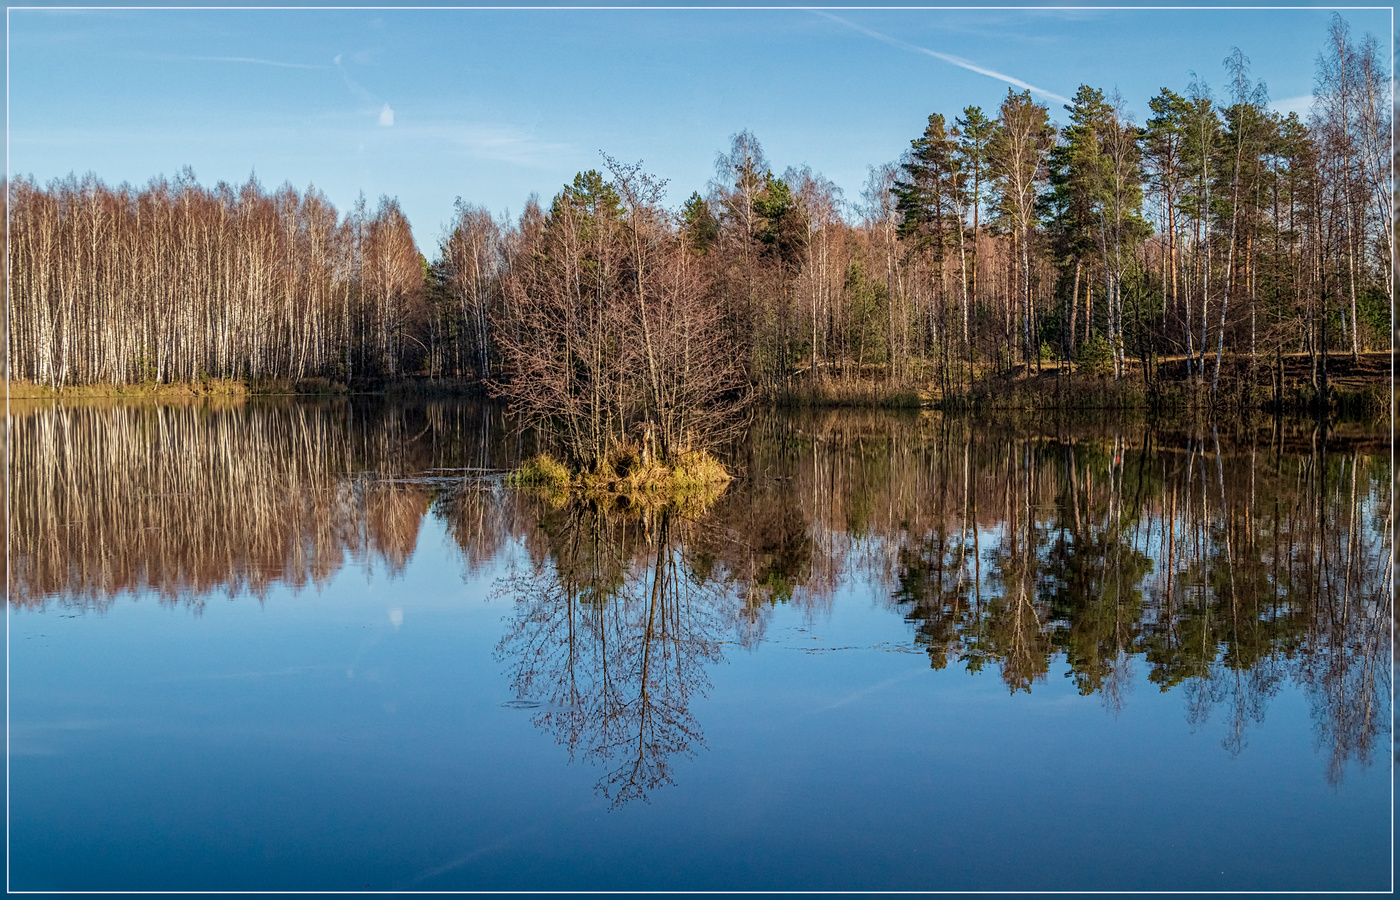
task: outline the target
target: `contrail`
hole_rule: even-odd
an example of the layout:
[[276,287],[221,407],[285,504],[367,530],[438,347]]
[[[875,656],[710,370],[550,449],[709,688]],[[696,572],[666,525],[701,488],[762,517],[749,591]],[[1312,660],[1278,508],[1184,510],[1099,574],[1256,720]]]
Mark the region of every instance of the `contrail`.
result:
[[364,101],[373,105],[377,105],[379,101],[367,90],[351,78],[341,62],[341,55],[337,54],[333,59],[334,64],[336,68],[342,76],[346,85],[350,90]]
[[1017,78],[986,68],[966,59],[908,43],[862,26],[826,12],[818,10],[810,10],[811,12],[890,45],[911,52],[920,53],[967,70],[1022,88],[1040,96],[1068,105],[1073,102],[1068,98],[1030,84]]

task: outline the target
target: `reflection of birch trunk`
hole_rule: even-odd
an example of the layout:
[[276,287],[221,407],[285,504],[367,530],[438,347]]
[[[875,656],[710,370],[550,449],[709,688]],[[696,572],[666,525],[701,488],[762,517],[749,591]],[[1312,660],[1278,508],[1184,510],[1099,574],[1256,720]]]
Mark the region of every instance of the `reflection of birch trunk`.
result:
[[413,551],[427,499],[418,486],[353,475],[358,467],[390,474],[403,469],[410,440],[364,441],[361,428],[384,434],[385,420],[369,425],[345,416],[338,405],[280,409],[232,406],[54,407],[21,411],[11,418],[11,603],[43,605],[55,597],[61,602],[106,605],[118,594],[151,591],[168,601],[183,599],[197,605],[212,591],[263,593],[279,581],[298,589],[308,583],[323,584],[350,558],[386,564],[391,573],[402,570]]

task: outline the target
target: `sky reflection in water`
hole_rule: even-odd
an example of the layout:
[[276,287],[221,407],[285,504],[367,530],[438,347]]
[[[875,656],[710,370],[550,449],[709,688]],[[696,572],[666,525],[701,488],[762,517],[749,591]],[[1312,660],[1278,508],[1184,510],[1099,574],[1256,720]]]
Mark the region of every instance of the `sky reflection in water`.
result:
[[489,407],[338,402],[207,407],[91,407],[15,410],[9,618],[12,888],[463,888],[1388,889],[1390,882],[1390,649],[1388,448],[1365,435],[1160,433],[1137,426],[1012,431],[952,420],[851,413],[763,417],[728,457],[743,475],[705,516],[603,514],[506,491],[495,474],[535,449]]

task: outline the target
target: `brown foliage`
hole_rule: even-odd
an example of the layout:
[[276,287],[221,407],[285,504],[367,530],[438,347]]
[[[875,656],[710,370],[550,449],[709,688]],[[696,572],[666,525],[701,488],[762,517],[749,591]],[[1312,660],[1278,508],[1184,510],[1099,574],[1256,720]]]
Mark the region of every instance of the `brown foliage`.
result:
[[494,388],[528,424],[555,426],[573,466],[592,470],[616,447],[635,437],[665,460],[685,450],[714,443],[734,424],[742,396],[743,375],[705,298],[697,263],[684,233],[659,206],[660,181],[610,160],[615,180],[607,182],[596,172],[582,174],[554,200],[549,214],[521,228],[504,279],[503,321],[495,328],[507,374]]

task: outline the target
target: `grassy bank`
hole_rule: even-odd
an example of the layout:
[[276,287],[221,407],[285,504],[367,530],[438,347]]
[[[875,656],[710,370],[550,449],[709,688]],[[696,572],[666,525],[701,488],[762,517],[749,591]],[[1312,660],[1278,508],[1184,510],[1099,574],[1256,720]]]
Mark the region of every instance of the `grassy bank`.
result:
[[22,380],[9,381],[7,386],[10,398],[26,400],[93,399],[113,398],[132,399],[172,400],[206,397],[241,397],[250,393],[249,387],[239,380],[208,379],[197,382],[77,385],[66,386],[58,389]]
[[399,398],[467,396],[482,396],[486,393],[480,380],[463,378],[431,378],[419,376],[406,376],[401,378],[361,380],[349,385],[343,382],[318,377],[298,380],[282,379],[268,379],[250,383],[249,388],[251,393],[269,395],[276,394],[315,395],[371,394]]
[[485,392],[480,382],[474,379],[408,377],[358,382],[352,385],[319,376],[301,379],[202,379],[190,382],[72,385],[56,388],[23,380],[8,382],[9,396],[14,399],[37,400],[116,398],[167,400],[217,396],[238,397],[257,395],[337,396],[351,394],[370,394],[399,397],[483,396]]
[[1213,366],[1204,376],[1191,374],[1184,359],[1162,360],[1147,377],[1140,366],[1131,366],[1122,378],[1074,371],[1069,367],[1046,367],[1043,371],[994,377],[981,382],[965,393],[943,397],[937,405],[945,409],[1095,410],[1142,410],[1216,416],[1259,413],[1312,414],[1326,413],[1360,419],[1388,418],[1391,403],[1390,352],[1334,357],[1328,361],[1324,392],[1321,366],[1315,375],[1309,358],[1300,354],[1277,360],[1251,360],[1247,357],[1227,358],[1222,365],[1219,385],[1213,390]]
[[848,378],[841,378],[824,375],[814,378],[801,378],[776,388],[771,395],[772,402],[781,407],[839,407],[918,408],[932,404],[933,398],[923,385],[909,381],[892,382],[887,379],[865,375]]
[[1091,373],[1069,364],[1052,364],[1005,373],[977,372],[971,386],[941,389],[933,378],[889,379],[877,366],[844,376],[799,377],[769,392],[770,400],[780,407],[936,408],[947,411],[1018,410],[1056,412],[1130,410],[1216,415],[1239,412],[1310,414],[1329,412],[1347,417],[1381,419],[1389,415],[1392,394],[1390,374],[1390,351],[1331,357],[1326,368],[1327,392],[1321,390],[1323,371],[1313,372],[1314,361],[1302,353],[1273,359],[1233,357],[1223,361],[1219,388],[1212,392],[1213,359],[1204,378],[1189,372],[1184,357],[1159,360],[1147,377],[1140,364],[1131,364],[1123,377]]
[[506,483],[510,486],[535,492],[558,505],[576,499],[591,501],[603,506],[642,509],[678,508],[684,511],[703,511],[723,492],[731,477],[720,462],[706,451],[684,451],[668,462],[643,458],[636,446],[624,445],[614,449],[591,470],[572,471],[563,463],[548,454],[540,454],[528,460],[518,469],[507,476]]
[[[891,381],[882,366],[868,365],[843,372],[799,373],[786,382],[760,392],[761,400],[785,408],[840,408],[929,409],[976,413],[989,410],[1056,412],[1125,410],[1213,417],[1244,413],[1321,414],[1376,421],[1389,418],[1392,396],[1390,351],[1361,353],[1356,360],[1345,354],[1331,357],[1326,365],[1326,393],[1319,362],[1302,353],[1273,358],[1225,357],[1218,391],[1211,392],[1212,358],[1205,378],[1189,373],[1184,357],[1162,358],[1145,375],[1140,363],[1132,362],[1123,378],[1088,372],[1075,365],[1056,362],[1006,373],[975,371],[971,387],[940,387],[930,366]],[[485,396],[484,386],[476,379],[411,377],[346,383],[320,378],[243,381],[211,379],[183,383],[67,386],[59,390],[25,381],[9,382],[10,398],[32,400],[118,398],[124,400],[170,400],[257,395],[336,396],[350,394],[374,394],[398,399]]]

